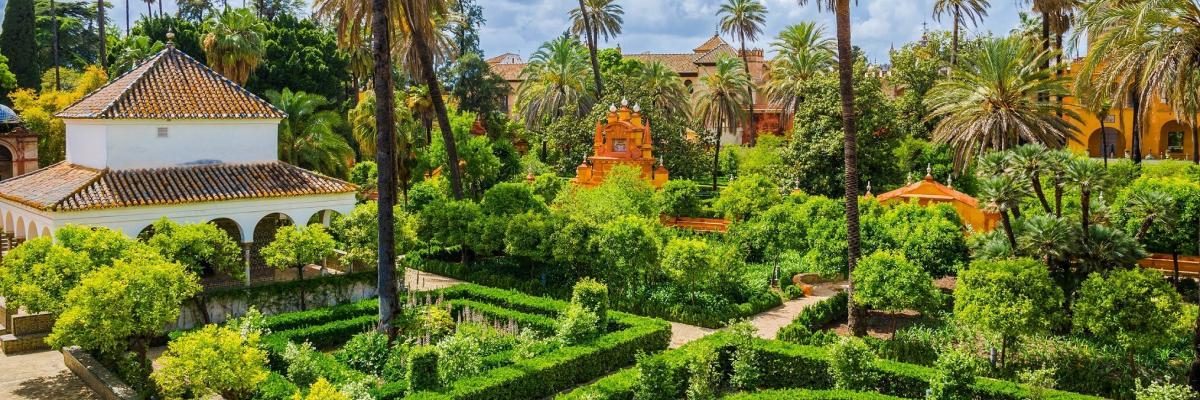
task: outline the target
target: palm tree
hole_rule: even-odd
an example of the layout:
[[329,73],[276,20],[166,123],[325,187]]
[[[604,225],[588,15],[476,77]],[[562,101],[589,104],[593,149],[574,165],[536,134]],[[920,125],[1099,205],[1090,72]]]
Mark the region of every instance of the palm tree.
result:
[[1067,93],[1064,79],[1056,76],[1048,69],[1038,66],[1049,54],[1045,52],[1039,52],[1029,43],[1018,38],[986,40],[979,52],[973,53],[952,70],[950,77],[937,83],[924,101],[931,111],[929,119],[941,118],[932,135],[934,140],[950,144],[956,151],[956,166],[962,167],[977,154],[990,150],[1005,150],[1023,143],[1038,143],[1054,149],[1061,148],[1077,129],[1063,118],[1058,117],[1059,112],[1078,120],[1077,113],[1037,94],[1046,93],[1062,96]]
[[1006,235],[1008,239],[1010,248],[1014,251],[1019,248],[1010,214],[1026,195],[1023,184],[1016,179],[1010,174],[1004,174],[986,178],[980,182],[980,208],[984,211],[999,214]]
[[769,78],[764,87],[770,104],[778,105],[782,111],[783,117],[787,118],[794,114],[799,104],[803,102],[804,84],[818,74],[829,70],[834,64],[835,41],[825,36],[825,27],[812,22],[802,22],[786,27],[771,44],[778,54],[777,58],[771,62]]
[[962,26],[964,22],[968,22],[975,26],[982,22],[983,18],[987,16],[987,9],[990,5],[988,0],[936,0],[934,4],[933,15],[940,22],[943,15],[950,14],[952,18],[952,42],[951,65],[957,65],[957,56],[959,49],[960,26]]
[[147,7],[147,18],[153,18],[154,16],[152,6],[155,1],[156,0],[142,0],[146,3]]
[[1020,146],[1014,149],[1012,153],[1014,166],[1017,172],[1030,182],[1032,189],[1043,208],[1046,213],[1051,213],[1052,210],[1041,185],[1041,175],[1042,171],[1048,169],[1049,160],[1046,147],[1040,144],[1035,143]]
[[1080,194],[1081,228],[1081,232],[1089,232],[1089,226],[1091,217],[1090,212],[1092,207],[1091,194],[1103,184],[1106,174],[1105,169],[1101,163],[1095,160],[1088,158],[1078,158],[1067,164],[1066,173],[1068,177],[1071,181],[1079,186]]
[[533,129],[549,123],[566,109],[575,109],[578,115],[585,115],[597,99],[585,89],[588,72],[587,61],[580,50],[578,41],[568,37],[560,37],[543,44],[531,57],[521,74],[522,84],[517,90],[515,107],[529,129]]
[[750,75],[748,60],[748,55],[745,45],[747,40],[754,41],[763,31],[767,10],[765,6],[757,0],[728,0],[719,9],[717,13],[720,17],[720,30],[724,33],[733,35],[739,39],[743,68],[748,78],[747,95],[746,99],[748,114],[748,125],[750,132],[750,141],[751,147],[756,143],[757,129],[754,122],[754,111],[753,107],[754,99],[753,79]]
[[[409,108],[398,102],[395,106],[393,135],[395,135],[396,149],[395,169],[397,176],[395,180],[399,183],[400,196],[404,204],[408,204],[408,192],[411,171],[407,162],[410,158],[410,149],[413,139],[410,133],[417,130],[413,115]],[[376,108],[375,95],[371,92],[363,92],[358,95],[358,101],[354,108],[347,111],[347,119],[351,126],[353,136],[358,143],[362,154],[377,154],[376,144],[378,139],[378,134],[374,112]]]
[[330,105],[328,101],[322,96],[301,91],[294,92],[285,87],[282,91],[268,90],[265,95],[271,103],[286,113],[287,117],[279,124],[279,138],[278,142],[280,159],[291,164],[318,171],[330,176],[345,176],[354,155],[353,150],[343,137],[333,129],[342,120],[336,111],[320,109]]
[[201,43],[209,66],[219,73],[240,85],[244,85],[253,71],[263,59],[265,52],[264,35],[267,27],[249,9],[227,9],[218,15],[211,18],[204,24],[207,32]]
[[655,61],[646,65],[639,78],[640,86],[650,94],[652,109],[663,114],[673,114],[685,117],[690,116],[689,94],[678,74],[659,61]]
[[1131,133],[1131,153],[1134,163],[1140,163],[1142,159],[1141,146],[1141,134],[1144,115],[1151,107],[1143,107],[1142,100],[1146,98],[1149,86],[1142,81],[1150,66],[1146,49],[1134,47],[1144,39],[1136,37],[1143,34],[1141,27],[1135,26],[1134,22],[1145,17],[1137,14],[1142,11],[1132,3],[1125,0],[1098,0],[1083,5],[1076,21],[1080,28],[1075,31],[1075,41],[1086,36],[1090,49],[1076,77],[1075,86],[1112,89],[1095,91],[1087,95],[1095,98],[1082,101],[1097,104],[1106,96],[1115,104],[1129,103],[1133,117]]
[[1073,248],[1074,237],[1074,231],[1068,223],[1062,218],[1047,214],[1042,214],[1029,217],[1023,220],[1021,234],[1017,242],[1022,253],[1028,255],[1038,257],[1049,267],[1053,267],[1057,261],[1065,259]]
[[425,140],[424,145],[428,146],[432,141],[431,137],[433,120],[436,116],[434,111],[432,99],[429,95],[429,86],[419,85],[414,86],[410,86],[404,95],[404,104],[421,123],[425,134]]
[[598,41],[598,36],[603,34],[606,41],[620,33],[623,20],[623,10],[620,5],[614,4],[614,0],[578,0],[579,7],[570,11],[572,22],[571,32],[584,37],[589,51],[595,88],[595,98],[603,97],[603,87],[597,55]]
[[120,46],[120,53],[116,54],[113,66],[111,68],[111,75],[118,76],[132,69],[144,60],[164,49],[164,45],[162,42],[152,41],[149,37],[141,35],[135,35],[126,37],[122,46]]
[[[376,151],[378,200],[377,281],[379,300],[379,323],[376,330],[387,335],[390,341],[396,337],[399,326],[394,322],[402,304],[398,301],[397,282],[404,282],[403,270],[397,274],[394,224],[395,218],[393,205],[396,201],[396,187],[395,152],[396,138],[394,130],[386,129],[376,134]],[[363,7],[360,1],[344,2],[338,25],[339,38],[345,43],[355,43],[363,36],[354,34],[354,30],[345,30],[348,24],[360,29],[369,22],[372,34],[373,70],[373,90],[376,101],[375,113],[376,127],[394,127],[395,98],[393,91],[391,54],[392,48],[392,36],[398,33],[393,29],[398,16],[388,0],[372,0],[369,8]]]
[[712,72],[708,75],[701,78],[701,89],[696,95],[694,109],[700,122],[706,126],[715,128],[713,169],[712,174],[712,190],[717,191],[717,179],[719,175],[719,161],[721,145],[722,130],[724,126],[734,127],[741,123],[745,112],[741,105],[748,96],[749,77],[737,59],[724,56],[718,59]]
[[[845,199],[847,230],[847,277],[853,272],[860,256],[860,233],[858,207],[858,191],[857,144],[855,120],[853,84],[853,73],[854,59],[851,46],[850,0],[814,0],[819,7],[835,12],[836,22],[837,55],[844,138],[845,184]],[[853,300],[854,284],[852,279],[849,283],[849,293],[851,299],[848,303],[848,326],[855,336],[865,335],[866,325],[861,323],[863,311]],[[800,6],[807,4],[811,0],[797,0]]]
[[1142,216],[1142,222],[1139,227],[1134,236],[1135,240],[1141,241],[1155,221],[1164,221],[1169,223],[1173,221],[1173,210],[1174,200],[1170,194],[1156,190],[1148,191],[1135,191],[1130,194],[1127,212],[1133,215],[1138,215]]

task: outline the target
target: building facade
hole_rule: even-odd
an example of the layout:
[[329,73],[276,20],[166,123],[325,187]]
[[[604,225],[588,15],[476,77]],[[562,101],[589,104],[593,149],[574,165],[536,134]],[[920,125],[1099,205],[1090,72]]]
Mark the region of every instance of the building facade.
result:
[[277,227],[293,224],[328,223],[333,214],[346,214],[356,205],[354,185],[279,161],[277,155],[278,124],[286,114],[168,44],[165,49],[57,114],[66,125],[66,159],[59,163],[0,182],[0,219],[7,248],[29,239],[51,235],[67,223],[108,227],[132,237],[148,234],[153,223],[163,217],[182,223],[212,222],[243,244],[246,257],[261,269],[248,274],[252,280],[272,274],[258,260],[257,250],[272,240]]
[[34,171],[38,168],[37,136],[26,129],[18,115],[12,109],[0,104],[0,181]]
[[[712,73],[719,58],[724,57],[741,58],[741,52],[726,42],[719,35],[715,35],[689,52],[671,53],[622,53],[622,57],[647,63],[660,62],[676,73],[690,93],[695,91],[702,82],[702,78]],[[505,79],[510,85],[511,90],[505,102],[505,109],[511,113],[516,101],[516,93],[523,81],[522,72],[526,64],[518,54],[506,53],[488,60],[492,70]],[[791,128],[791,121],[784,121],[779,107],[768,104],[766,94],[760,90],[754,90],[754,122],[757,132],[782,134]],[[765,59],[763,49],[746,49],[747,63],[752,81],[756,87],[762,87],[769,77],[770,60]],[[748,121],[734,132],[723,134],[722,143],[739,144],[749,141],[750,131]]]

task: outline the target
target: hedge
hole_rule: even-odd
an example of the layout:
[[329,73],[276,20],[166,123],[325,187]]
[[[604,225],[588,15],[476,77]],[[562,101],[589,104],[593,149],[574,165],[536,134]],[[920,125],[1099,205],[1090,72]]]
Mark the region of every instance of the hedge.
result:
[[819,390],[797,389],[791,389],[787,390],[769,390],[751,393],[740,393],[724,397],[725,400],[902,400],[902,398],[875,393],[838,390]]
[[[419,270],[481,285],[514,290],[540,296],[549,296],[559,299],[565,299],[572,295],[570,287],[559,288],[549,287],[536,279],[525,280],[501,273],[490,272],[487,266],[474,269],[471,265],[436,260],[424,259],[411,267]],[[684,313],[674,313],[666,309],[635,310],[620,302],[611,302],[610,307],[621,311],[637,313],[646,316],[666,319],[682,323],[710,328],[721,328],[727,321],[754,316],[783,304],[779,295],[769,291],[764,291],[754,295],[744,303],[733,304],[728,315],[709,317]],[[495,264],[500,261],[490,260]]]
[[[810,389],[827,389],[832,387],[832,380],[826,372],[828,368],[828,355],[823,348],[795,344],[774,340],[755,339],[752,344],[757,353],[765,389],[805,388]],[[881,394],[906,398],[923,398],[929,386],[929,381],[937,372],[932,368],[886,360],[877,360],[875,366],[880,378],[878,390]],[[558,399],[582,399],[597,400],[614,399],[629,400],[633,398],[633,390],[639,378],[639,373],[636,368],[629,368],[562,395]],[[721,352],[722,359],[727,359],[733,349],[733,337],[725,332],[718,332],[702,339],[689,343],[678,349],[654,355],[663,359],[674,368],[679,376],[686,376],[686,362],[698,352],[709,349]],[[981,400],[1018,400],[1030,397],[1027,386],[1011,382],[978,377],[972,386],[974,398]],[[1066,400],[1091,400],[1100,398],[1080,394],[1058,391],[1048,391],[1045,399]],[[728,377],[730,371],[728,365],[723,365],[721,373]]]
[[821,332],[823,327],[832,323],[843,321],[847,318],[848,294],[840,292],[805,309],[796,316],[792,322],[780,329],[776,336],[778,340],[794,343],[811,344],[810,339],[816,332]]

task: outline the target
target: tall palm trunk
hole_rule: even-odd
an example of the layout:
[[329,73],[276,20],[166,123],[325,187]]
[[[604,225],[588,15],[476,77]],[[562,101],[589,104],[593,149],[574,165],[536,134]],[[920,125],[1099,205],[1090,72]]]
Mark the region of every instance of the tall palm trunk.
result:
[[1105,120],[1107,116],[1105,112],[1101,112],[1101,113],[1097,115],[1100,122],[1102,147],[1101,150],[1103,162],[1106,169],[1108,165],[1108,148],[1107,133],[1105,124]]
[[1194,164],[1200,164],[1200,126],[1200,113],[1197,113],[1192,124],[1192,159]]
[[597,100],[603,96],[603,89],[599,65],[597,55],[597,42],[591,26],[591,22],[588,10],[583,0],[579,0],[578,3],[581,16],[584,24],[584,30],[588,37],[586,39],[588,43],[589,50],[595,87],[596,96]]
[[107,64],[107,56],[106,49],[107,45],[105,8],[103,0],[97,0],[97,13],[98,42],[99,51],[98,53],[99,59],[98,63],[102,68],[106,68]]
[[147,8],[147,16],[152,19],[154,17],[152,5],[152,2],[148,1],[146,2]]
[[1005,231],[1007,237],[1009,242],[1011,252],[1015,253],[1017,249],[1017,243],[1011,220],[1008,211],[1001,211],[1001,221]]
[[718,189],[718,180],[720,163],[719,163],[721,147],[722,129],[722,122],[723,118],[718,117],[717,121],[713,165],[712,189],[715,193]]
[[388,0],[371,0],[373,14],[371,24],[373,35],[372,47],[374,62],[373,90],[376,97],[375,117],[377,130],[375,160],[378,168],[377,185],[378,194],[377,289],[379,300],[379,322],[376,330],[388,336],[389,340],[395,339],[398,330],[393,321],[399,310],[397,283],[393,204],[395,203],[396,191],[394,112],[394,93],[392,87],[391,48]]
[[429,95],[432,101],[446,150],[452,188],[456,200],[461,200],[463,196],[463,186],[455,138],[449,120],[447,109],[441,94],[441,90],[433,66],[433,54],[423,30],[427,28],[427,21],[414,21],[413,18],[421,18],[410,14],[408,18],[409,26],[413,28],[412,43],[417,52],[420,74],[428,87]]
[[1089,236],[1090,214],[1090,199],[1091,189],[1086,187],[1081,189],[1080,196],[1081,223],[1082,233],[1085,243]]
[[125,21],[126,23],[125,28],[125,32],[126,36],[128,36],[130,32],[130,8],[129,4],[130,4],[129,0],[126,0],[125,3]]
[[952,40],[951,65],[957,65],[957,56],[959,49],[960,22],[961,16],[961,11],[960,6],[956,5],[954,7],[953,19]]
[[57,17],[55,0],[50,0],[50,9],[52,20],[52,48],[54,71],[54,87],[56,91],[61,90],[60,66],[59,49],[59,23]]
[[[853,69],[854,61],[851,46],[851,24],[849,10],[849,0],[836,0],[836,31],[839,69],[838,73],[839,77],[844,139],[845,175],[845,199],[847,230],[847,277],[851,276],[856,266],[860,253],[860,237],[858,207],[858,195],[857,144],[854,112]],[[867,333],[862,310],[853,299],[855,285],[852,278],[849,283],[848,326],[854,336],[861,336]]]
[[[1132,153],[1133,162],[1140,164],[1142,160],[1141,143],[1141,101],[1139,94],[1135,90],[1131,95],[1132,116],[1133,118],[1131,130]],[[1140,85],[1136,82],[1131,86],[1135,88]]]
[[750,146],[755,146],[757,141],[757,130],[755,125],[754,108],[754,86],[753,79],[748,64],[748,54],[745,45],[745,35],[739,35],[740,41],[740,47],[743,63],[744,71],[746,72],[749,83],[747,88],[748,92],[747,108],[748,110],[748,125]]
[[158,3],[159,12],[159,16],[160,18],[164,16],[163,7],[163,0],[159,0]]
[[1048,214],[1052,212],[1051,207],[1048,201],[1041,183],[1040,172],[1035,170],[1030,178],[1033,189],[1040,203],[1043,207],[1044,211]]

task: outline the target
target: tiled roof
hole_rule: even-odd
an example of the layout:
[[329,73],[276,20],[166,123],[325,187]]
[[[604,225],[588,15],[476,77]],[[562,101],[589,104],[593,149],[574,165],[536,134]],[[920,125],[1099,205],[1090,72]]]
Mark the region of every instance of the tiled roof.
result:
[[721,45],[728,44],[718,35],[714,35],[698,47],[693,50],[696,53],[706,53],[717,47]]
[[634,59],[647,63],[651,63],[656,61],[661,62],[670,69],[679,74],[691,73],[692,74],[698,73],[698,67],[694,62],[695,54],[666,54],[644,53],[642,54],[625,54],[623,57]]
[[281,119],[286,116],[282,111],[172,46],[166,48],[126,73],[86,96],[57,115],[62,118],[128,119]]
[[228,200],[323,194],[344,193],[356,190],[352,184],[322,175],[282,162],[271,162],[251,164],[214,164],[147,169],[119,170],[98,170],[62,162],[37,171],[0,182],[0,197],[29,206],[51,211],[73,211],[108,208],[174,204]]
[[932,176],[927,175],[924,179],[886,193],[881,194],[876,198],[881,202],[896,198],[942,198],[948,200],[954,200],[972,207],[977,207],[978,203],[977,199],[939,183],[932,178]]
[[739,52],[728,44],[723,43],[718,46],[708,51],[695,59],[695,63],[700,64],[715,64],[718,59],[722,56],[739,57]]
[[521,63],[519,64],[490,64],[492,71],[499,75],[507,81],[519,81],[523,79],[520,76],[524,68],[528,64]]

